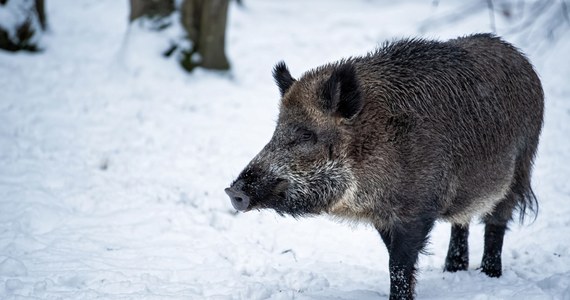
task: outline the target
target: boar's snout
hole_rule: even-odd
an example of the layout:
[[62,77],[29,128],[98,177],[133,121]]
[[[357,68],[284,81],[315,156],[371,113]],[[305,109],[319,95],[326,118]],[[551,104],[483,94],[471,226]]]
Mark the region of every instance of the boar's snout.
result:
[[245,194],[246,193],[239,188],[239,187],[243,186],[243,182],[241,185],[239,181],[235,183],[230,187],[225,189],[226,194],[230,197],[231,202],[234,208],[239,211],[246,211],[250,204],[250,200],[249,196]]
[[289,188],[289,180],[277,177],[276,175],[255,166],[254,167],[248,166],[229,187],[225,189],[226,194],[230,197],[231,203],[236,210],[245,212],[254,209],[269,208],[273,208],[277,210],[280,206],[286,205],[285,201],[288,188]]

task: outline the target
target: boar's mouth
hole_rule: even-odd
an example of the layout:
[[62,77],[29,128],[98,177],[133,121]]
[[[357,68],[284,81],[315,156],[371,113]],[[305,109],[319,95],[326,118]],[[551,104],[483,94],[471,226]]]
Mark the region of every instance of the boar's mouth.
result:
[[258,200],[254,208],[260,209],[263,208],[269,209],[273,209],[281,215],[285,214],[285,203],[287,196],[287,191],[289,187],[289,181],[285,179],[280,178],[276,179],[274,184],[268,191],[262,192],[263,197]]

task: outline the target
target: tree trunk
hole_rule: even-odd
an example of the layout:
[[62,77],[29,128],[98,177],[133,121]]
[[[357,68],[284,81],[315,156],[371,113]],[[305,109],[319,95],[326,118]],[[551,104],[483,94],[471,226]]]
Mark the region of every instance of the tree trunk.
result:
[[[180,22],[186,33],[185,37],[171,41],[171,47],[164,51],[164,55],[169,56],[175,53],[179,54],[179,61],[183,68],[190,71],[197,67],[219,70],[227,70],[230,66],[225,54],[225,33],[229,0],[183,0],[178,8],[181,16]],[[166,18],[176,9],[174,0],[130,0],[131,11],[129,17],[130,23],[144,16],[150,21],[150,29],[160,30],[171,25],[173,18]],[[145,27],[149,25],[145,22]]]
[[182,24],[188,35],[188,37],[193,43],[192,49],[183,52],[181,63],[184,68],[189,71],[198,66],[209,69],[224,70],[228,70],[230,66],[225,53],[225,34],[227,19],[229,0],[184,0],[181,9]]
[[203,7],[201,19],[201,28],[198,51],[202,58],[201,66],[205,68],[212,69],[226,70],[229,69],[229,64],[225,54],[225,34],[227,18],[228,4],[229,0],[208,0]]
[[131,22],[139,18],[144,16],[152,20],[160,19],[164,18],[168,16],[175,10],[174,1],[172,0],[130,0],[130,9],[129,21]]

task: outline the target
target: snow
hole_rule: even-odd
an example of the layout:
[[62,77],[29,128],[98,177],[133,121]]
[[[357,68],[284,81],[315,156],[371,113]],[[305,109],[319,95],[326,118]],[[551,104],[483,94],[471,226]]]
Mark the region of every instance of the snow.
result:
[[[160,54],[169,46],[168,37],[127,26],[128,1],[102,0],[61,0],[46,2],[51,31],[45,38],[45,51],[40,54],[0,52],[0,299],[383,299],[389,295],[388,256],[379,236],[370,226],[338,223],[324,217],[295,220],[281,217],[269,211],[236,214],[223,190],[270,138],[275,124],[279,94],[270,74],[274,63],[285,59],[294,76],[320,64],[351,55],[364,54],[382,41],[403,36],[416,36],[426,17],[436,17],[455,8],[459,2],[443,1],[435,9],[429,1],[246,1],[243,9],[231,4],[226,48],[232,64],[231,74],[199,70],[186,75],[172,58],[164,59]],[[417,294],[419,299],[570,299],[570,130],[569,39],[563,39],[549,48],[538,48],[531,44],[519,44],[536,65],[546,92],[546,119],[532,182],[542,207],[535,223],[524,225],[513,224],[506,237],[503,255],[503,278],[488,278],[477,270],[482,252],[483,226],[473,221],[470,239],[470,267],[468,272],[442,273],[449,235],[449,224],[439,222],[431,234],[430,255],[421,256]],[[488,13],[482,12],[472,17],[422,33],[424,37],[444,39],[473,32],[488,31]],[[507,25],[498,21],[499,31]],[[518,36],[507,36],[516,43]]]
[[0,264],[0,273],[2,276],[13,277],[22,276],[26,276],[27,274],[27,270],[25,266],[22,262],[9,257],[5,258]]

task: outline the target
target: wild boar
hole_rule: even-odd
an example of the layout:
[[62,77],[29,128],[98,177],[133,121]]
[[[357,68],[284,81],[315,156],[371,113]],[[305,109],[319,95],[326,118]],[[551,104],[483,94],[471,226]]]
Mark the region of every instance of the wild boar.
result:
[[535,212],[538,204],[531,187],[531,170],[543,122],[544,96],[540,80],[527,58],[512,45],[491,34],[476,34],[442,42],[422,39],[407,39],[388,42],[367,55],[348,58],[310,70],[295,80],[283,62],[276,64],[273,74],[281,94],[280,110],[276,129],[270,141],[253,159],[226,191],[236,209],[242,211],[267,208],[296,217],[323,214],[370,223],[377,229],[389,252],[390,299],[413,299],[416,263],[436,219],[452,222],[451,237],[444,270],[449,271],[467,270],[468,266],[468,230],[470,221],[478,215],[485,224],[484,251],[480,270],[492,278],[501,276],[501,255],[504,233],[516,209],[522,219],[526,211]]

